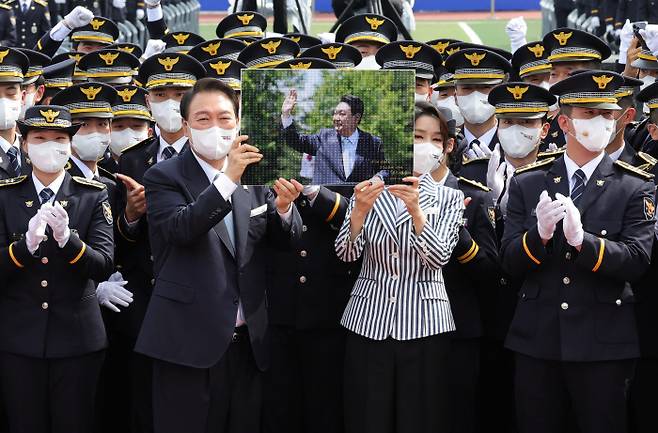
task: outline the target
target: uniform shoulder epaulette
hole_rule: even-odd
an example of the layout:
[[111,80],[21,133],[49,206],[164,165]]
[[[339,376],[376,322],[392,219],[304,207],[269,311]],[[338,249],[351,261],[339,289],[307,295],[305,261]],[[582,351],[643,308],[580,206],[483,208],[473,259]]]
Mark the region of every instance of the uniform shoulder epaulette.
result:
[[544,159],[535,161],[535,162],[528,164],[518,168],[515,170],[515,174],[517,174],[533,170],[537,168],[543,167],[551,165],[556,158],[552,157],[551,157]]
[[475,187],[487,192],[491,191],[491,189],[481,183],[477,181],[468,179],[460,176],[458,180]]
[[0,186],[4,186],[15,185],[19,184],[24,181],[27,177],[25,174],[21,176],[16,177],[0,180]]
[[550,151],[540,152],[537,154],[537,158],[544,158],[561,156],[566,150],[565,148],[562,148]]
[[124,149],[121,153],[121,155],[133,150],[138,149],[142,147],[147,144],[149,144],[156,138],[154,137],[150,137],[137,143]]
[[112,180],[116,180],[116,174],[115,174],[100,166],[98,166],[99,175],[100,174],[104,176]]
[[646,180],[652,180],[654,177],[654,175],[646,172],[624,161],[616,160],[614,164]]
[[479,161],[480,162],[489,161],[490,157],[484,157],[469,159],[465,156],[463,156],[462,161],[462,165],[466,165],[471,163]]
[[77,183],[88,186],[94,187],[98,189],[105,189],[106,185],[101,182],[96,181],[77,176],[72,176],[72,179]]
[[653,166],[654,166],[658,163],[658,159],[657,159],[650,155],[644,152],[638,151],[640,152],[637,152],[638,157],[642,159],[645,162]]
[[40,0],[34,0],[34,2],[44,7],[48,7],[48,5],[46,1]]
[[14,0],[11,0],[2,2],[3,3],[6,5],[11,5],[16,1]]
[[10,10],[13,8],[7,4],[1,3],[0,4],[0,8],[3,9]]

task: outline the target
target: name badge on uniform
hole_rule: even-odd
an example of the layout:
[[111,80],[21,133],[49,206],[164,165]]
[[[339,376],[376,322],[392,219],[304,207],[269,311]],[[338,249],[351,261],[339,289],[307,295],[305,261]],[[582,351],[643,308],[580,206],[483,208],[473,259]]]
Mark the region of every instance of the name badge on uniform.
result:
[[32,34],[36,34],[38,30],[36,24],[37,23],[33,23],[31,29]]
[[253,217],[261,214],[267,211],[267,204],[265,204],[256,208],[250,210],[250,217]]

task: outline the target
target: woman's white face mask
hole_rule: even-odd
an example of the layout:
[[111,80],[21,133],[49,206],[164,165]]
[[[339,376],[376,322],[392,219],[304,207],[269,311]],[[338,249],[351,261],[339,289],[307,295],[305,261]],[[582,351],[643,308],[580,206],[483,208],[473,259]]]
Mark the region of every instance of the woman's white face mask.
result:
[[29,157],[33,166],[39,170],[46,173],[56,173],[63,170],[70,157],[70,143],[61,143],[54,141],[48,141],[40,144],[33,144],[28,142],[27,147]]
[[430,142],[414,143],[413,160],[413,171],[416,173],[423,174],[430,173],[437,169],[443,160],[444,155],[442,146],[438,146]]

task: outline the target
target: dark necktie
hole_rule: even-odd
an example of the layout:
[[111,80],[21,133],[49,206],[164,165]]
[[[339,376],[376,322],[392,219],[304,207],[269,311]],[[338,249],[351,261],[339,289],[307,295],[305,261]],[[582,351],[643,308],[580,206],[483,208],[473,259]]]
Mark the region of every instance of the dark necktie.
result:
[[[228,235],[230,239],[232,245],[235,249],[235,237],[233,215],[231,210],[224,218],[223,222],[226,227]],[[213,178],[213,184],[220,175],[220,172]],[[232,204],[231,196],[227,201],[228,201]]]
[[585,184],[586,176],[584,172],[579,168],[574,174],[574,185],[571,192],[570,196],[574,204],[578,206],[579,203],[585,188]]
[[13,176],[20,176],[20,165],[18,153],[18,149],[12,145],[7,151],[6,153],[9,160],[9,166],[13,173]]
[[470,147],[471,149],[475,146],[473,145],[479,145],[480,143],[481,142],[477,139],[474,139],[474,140],[470,142]]
[[24,1],[21,5],[21,9],[23,14],[25,14],[27,10],[27,3],[25,2]]
[[169,159],[174,156],[178,154],[177,153],[174,147],[170,145],[165,147],[162,153],[162,157],[164,161],[165,160]]
[[50,188],[44,188],[39,194],[40,201],[42,205],[47,202],[53,197],[54,193]]

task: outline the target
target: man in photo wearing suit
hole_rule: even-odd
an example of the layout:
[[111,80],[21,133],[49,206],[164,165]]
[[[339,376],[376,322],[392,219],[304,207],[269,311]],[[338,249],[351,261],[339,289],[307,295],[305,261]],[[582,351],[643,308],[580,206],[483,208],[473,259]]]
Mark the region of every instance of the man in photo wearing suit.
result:
[[352,95],[343,95],[333,111],[333,128],[321,129],[318,133],[310,135],[303,135],[299,133],[291,114],[297,102],[297,91],[292,89],[282,105],[282,141],[296,150],[316,157],[312,183],[316,185],[329,184],[358,183],[376,176],[384,180],[389,174],[381,168],[385,161],[382,140],[358,128],[364,116],[364,105],[361,99]]

